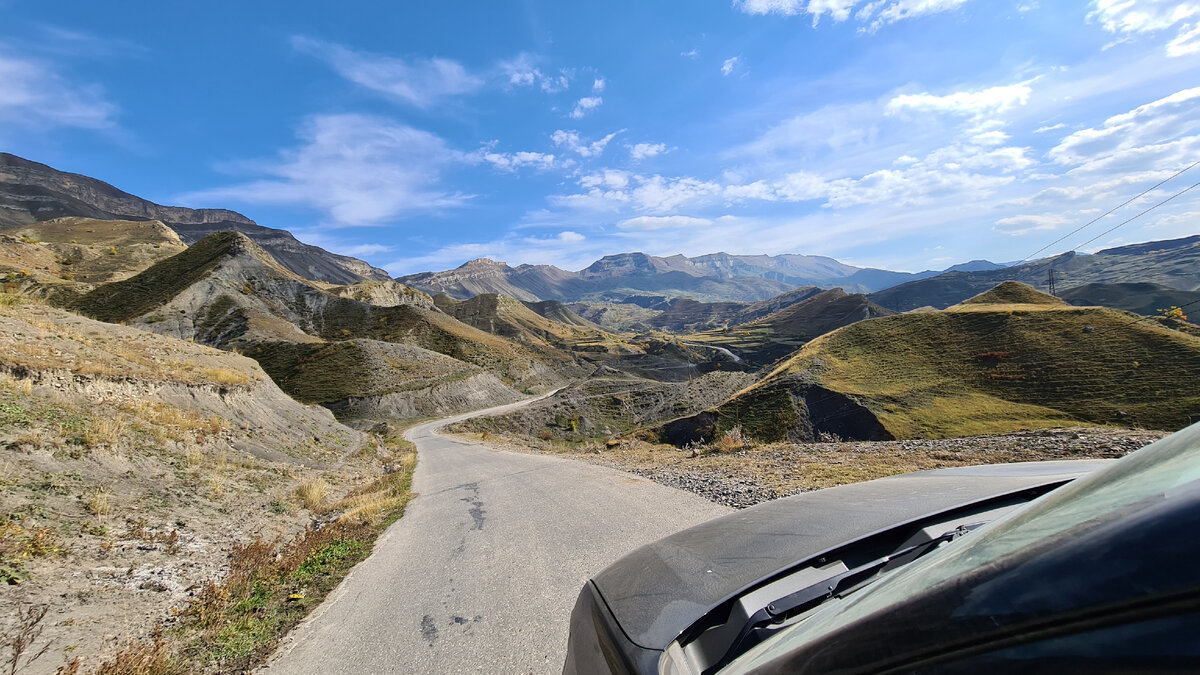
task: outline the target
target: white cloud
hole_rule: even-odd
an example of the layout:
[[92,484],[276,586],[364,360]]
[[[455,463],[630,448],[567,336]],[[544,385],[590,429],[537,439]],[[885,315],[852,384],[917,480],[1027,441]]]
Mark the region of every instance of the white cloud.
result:
[[814,28],[823,16],[828,15],[835,23],[846,21],[853,15],[857,21],[868,24],[865,30],[871,31],[900,20],[953,10],[965,4],[968,0],[869,0],[855,13],[854,8],[862,4],[862,0],[735,0],[733,5],[745,13],[758,15],[775,14],[789,16],[803,13],[812,16]]
[[965,4],[967,0],[893,0],[889,2],[882,0],[877,0],[866,5],[856,13],[856,18],[860,21],[870,21],[867,30],[872,31],[877,30],[883,26],[906,19],[953,10]]
[[720,193],[720,186],[716,183],[690,177],[679,177],[669,178],[656,175],[648,178],[638,177],[639,185],[630,192],[633,202],[639,209],[653,213],[661,213],[673,211],[686,204],[710,202],[712,197]]
[[608,143],[624,130],[610,133],[602,138],[593,142],[584,141],[576,130],[557,130],[550,136],[555,145],[565,147],[585,158],[598,156],[603,153]]
[[1195,140],[1200,118],[1200,87],[1180,91],[1127,112],[1110,117],[1099,127],[1085,128],[1068,135],[1047,154],[1056,164],[1077,165],[1094,162],[1125,152],[1144,152],[1148,148],[1190,138]]
[[186,203],[218,206],[229,201],[252,204],[277,204],[311,207],[327,215],[327,224],[338,226],[380,225],[400,217],[433,212],[460,205],[470,197],[445,191],[440,185],[441,174],[452,165],[471,161],[468,156],[448,148],[441,137],[386,119],[367,115],[341,114],[312,116],[298,130],[299,146],[281,152],[277,159],[242,163],[237,168],[269,176],[245,183],[191,193],[178,198]]
[[578,232],[570,231],[563,231],[549,238],[527,237],[522,240],[526,243],[535,246],[554,246],[564,244],[576,244],[585,241],[586,237]]
[[1002,218],[996,221],[994,229],[1009,235],[1021,235],[1040,230],[1052,230],[1072,221],[1061,214],[1039,214],[1037,215],[1020,215]]
[[529,53],[523,52],[512,59],[500,61],[496,67],[506,87],[520,87],[537,86],[546,93],[556,93],[566,90],[570,85],[570,72],[566,70],[561,70],[557,73],[546,73],[538,67],[539,57]]
[[1059,123],[1052,125],[1048,125],[1040,127],[1033,132],[1037,134],[1045,133],[1056,130],[1064,128],[1067,126],[1065,123]]
[[674,215],[670,216],[640,216],[623,220],[617,223],[617,227],[622,230],[630,230],[641,231],[671,229],[686,229],[700,227],[706,227],[712,225],[713,221],[709,219],[685,216]]
[[476,91],[484,85],[484,79],[470,73],[457,61],[441,58],[407,60],[393,57],[354,51],[341,45],[325,42],[302,36],[294,36],[291,40],[292,46],[299,51],[309,54],[326,62],[340,75],[348,80],[393,100],[424,108],[436,105],[446,99]]
[[[0,122],[10,130],[19,129],[45,131],[57,128],[70,127],[98,130],[115,128],[116,107],[107,101],[101,86],[75,83],[59,73],[53,65],[39,61],[0,54]],[[0,130],[0,140],[6,136]]]
[[976,91],[962,91],[940,96],[927,93],[897,95],[888,102],[885,109],[887,113],[892,114],[907,109],[923,111],[944,112],[963,115],[978,116],[990,113],[1002,112],[1017,105],[1026,104],[1033,90],[1027,84],[1020,84],[998,86]]
[[680,53],[680,56],[687,58],[695,59],[699,57],[700,53],[698,49],[694,48],[693,49],[686,51]]
[[730,75],[739,63],[740,57],[734,57],[726,59],[723,63],[721,69],[723,76],[727,76]]
[[504,153],[496,152],[490,149],[485,149],[471,155],[472,159],[476,158],[491,165],[500,171],[506,173],[512,173],[523,167],[532,167],[542,170],[552,169],[556,164],[556,158],[554,154],[550,154],[526,151],[521,151],[513,153]]
[[605,170],[585,175],[580,177],[579,182],[582,186],[589,189],[601,187],[612,189],[624,189],[629,185],[632,174],[621,170],[605,169]]
[[662,143],[653,144],[649,143],[639,143],[634,145],[630,146],[630,156],[633,161],[639,161],[665,153],[667,150],[666,144]]
[[569,116],[574,119],[579,119],[600,106],[604,102],[601,96],[593,96],[591,97],[583,97],[578,100],[573,110]]
[[606,79],[602,77],[594,79],[593,86],[592,85],[593,92],[599,93],[604,91],[606,87]]
[[1176,57],[1200,53],[1200,21],[1194,24],[1182,26],[1175,38],[1168,42],[1167,47],[1167,53],[1171,56]]
[[1106,31],[1119,36],[1115,44],[1129,41],[1131,36],[1142,34],[1152,34],[1171,29],[1176,29],[1176,36],[1166,44],[1166,54],[1175,57],[1188,55],[1200,52],[1200,2],[1172,0],[1093,0],[1088,18],[1098,21]]

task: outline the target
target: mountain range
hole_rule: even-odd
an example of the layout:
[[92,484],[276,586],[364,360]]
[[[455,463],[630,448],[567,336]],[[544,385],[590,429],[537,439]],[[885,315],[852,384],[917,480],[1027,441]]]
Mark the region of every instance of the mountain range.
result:
[[160,205],[122,191],[107,183],[87,176],[59,171],[48,166],[7,153],[0,153],[0,231],[20,228],[39,222],[65,217],[79,217],[104,220],[160,221],[176,233],[185,244],[191,244],[214,232],[238,231],[252,238],[284,266],[306,278],[340,284],[348,284],[367,279],[390,279],[386,272],[355,258],[339,255],[299,241],[289,231],[261,226],[240,213],[222,209],[196,209]]
[[[980,259],[958,264],[941,271],[901,272],[852,266],[822,255],[735,255],[722,252],[692,257],[677,255],[663,257],[637,252],[609,255],[576,272],[549,265],[510,265],[481,257],[450,270],[413,274],[395,279],[405,287],[462,300],[482,294],[502,294],[524,302],[617,303],[637,306],[606,313],[610,316],[628,315],[608,327],[684,327],[670,319],[654,321],[655,312],[641,312],[637,307],[661,310],[683,298],[700,303],[769,303],[805,287],[841,288],[851,294],[868,293],[870,302],[893,311],[947,307],[1009,279],[1045,288],[1049,271],[1053,268],[1059,289],[1073,304],[1110,303],[1115,307],[1146,313],[1170,304],[1186,304],[1200,288],[1200,235],[1168,241],[1143,243],[1104,250],[1092,255],[1069,252],[1056,257],[1006,266]],[[89,219],[93,222],[159,223],[178,237],[179,244],[164,241],[143,256],[150,261],[164,257],[164,246],[190,245],[219,230],[241,232],[269,253],[278,264],[304,279],[346,286],[365,281],[390,282],[388,273],[363,261],[301,242],[286,230],[262,226],[235,211],[164,206],[130,194],[92,177],[65,172],[8,153],[0,153],[0,237],[66,218]],[[77,270],[96,266],[96,256],[79,246],[35,267],[56,277],[98,280],[127,276],[127,272],[99,269],[84,275],[61,267],[64,260],[85,262]],[[748,308],[729,306],[715,310],[714,320],[694,328],[705,329],[736,323],[722,317]],[[685,318],[713,308],[677,307]],[[604,311],[578,306],[575,312],[593,316]],[[1141,284],[1116,289],[1112,284]]]

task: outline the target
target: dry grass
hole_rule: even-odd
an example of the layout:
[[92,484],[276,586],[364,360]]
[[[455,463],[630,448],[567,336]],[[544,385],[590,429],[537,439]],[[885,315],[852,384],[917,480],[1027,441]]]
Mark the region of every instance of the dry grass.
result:
[[214,415],[206,415],[200,412],[184,410],[170,404],[148,401],[140,401],[123,404],[121,408],[138,420],[151,425],[150,431],[162,440],[191,441],[204,436],[218,434],[228,429],[228,423],[223,419]]
[[28,396],[32,394],[33,386],[33,380],[28,378],[18,378],[6,372],[0,371],[0,387],[22,395]]
[[115,447],[127,432],[125,420],[117,416],[108,416],[92,419],[83,437],[85,444],[90,448],[96,448],[102,446]]
[[329,484],[320,478],[306,479],[298,485],[294,492],[295,496],[303,507],[311,511],[315,511],[319,509],[324,505],[329,489]]
[[247,385],[252,381],[251,377],[245,373],[236,370],[225,368],[204,368],[199,371],[200,376],[204,379],[219,385],[236,386]]
[[95,516],[102,517],[110,515],[112,507],[110,499],[112,493],[110,488],[102,487],[92,493],[85,502],[85,510],[90,514]]

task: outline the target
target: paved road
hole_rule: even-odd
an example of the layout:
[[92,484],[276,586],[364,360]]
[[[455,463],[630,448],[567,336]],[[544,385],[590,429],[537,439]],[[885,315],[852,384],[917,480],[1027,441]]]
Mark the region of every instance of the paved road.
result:
[[632,548],[729,511],[693,494],[661,486],[630,474],[565,459],[492,450],[436,435],[435,428],[468,414],[412,428],[407,434],[420,451],[413,489],[420,495],[408,506],[405,516],[380,538],[375,550],[292,636],[268,668],[281,673],[542,673],[561,672],[570,610],[583,582]]

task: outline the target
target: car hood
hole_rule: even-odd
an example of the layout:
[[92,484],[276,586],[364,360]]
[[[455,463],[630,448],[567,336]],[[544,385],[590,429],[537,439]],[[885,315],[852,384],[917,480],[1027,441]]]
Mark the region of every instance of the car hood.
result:
[[625,634],[639,647],[661,650],[713,608],[759,582],[826,552],[874,533],[949,510],[1033,488],[1069,481],[1105,466],[1113,460],[1079,460],[980,466],[918,472],[812,492],[768,502],[692,527],[631,552],[598,574],[592,581]]

